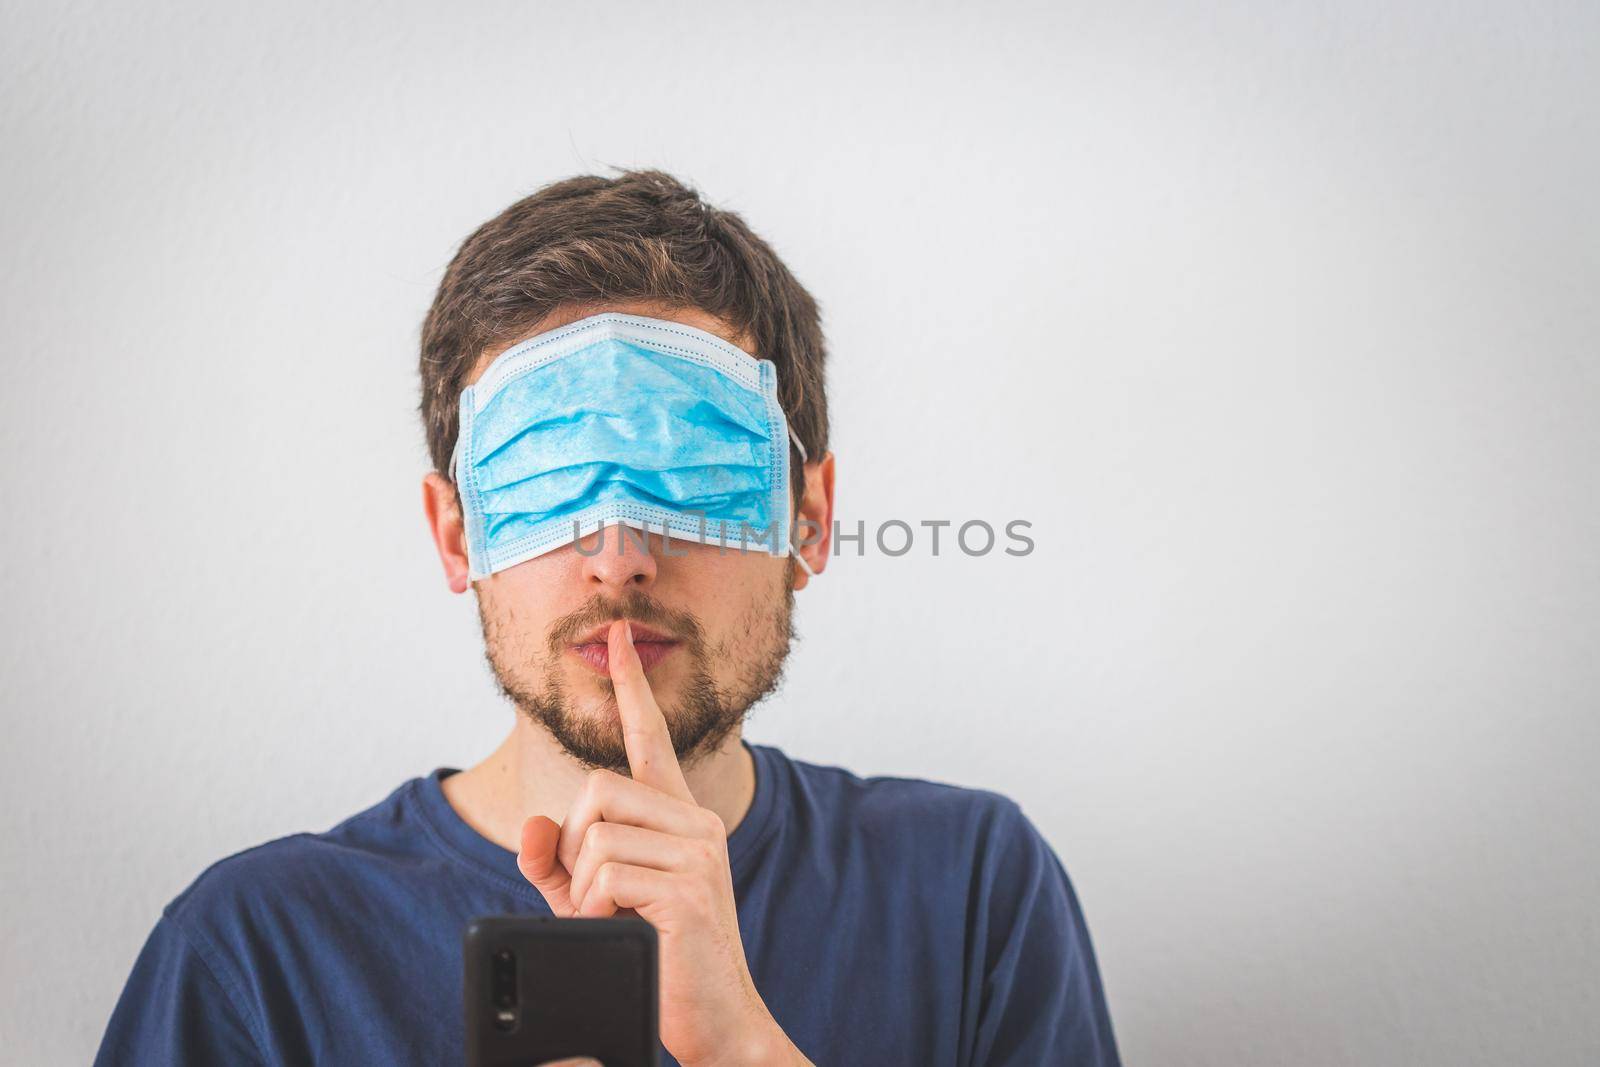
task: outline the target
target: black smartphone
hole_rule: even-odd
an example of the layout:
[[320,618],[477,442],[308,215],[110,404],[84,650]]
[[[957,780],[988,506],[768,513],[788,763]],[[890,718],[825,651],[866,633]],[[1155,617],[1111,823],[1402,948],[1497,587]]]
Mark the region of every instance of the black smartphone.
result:
[[632,917],[597,919],[504,915],[474,919],[464,936],[466,1060],[468,1067],[526,1067],[573,1056],[592,1056],[607,1067],[659,1067],[657,934],[648,921]]

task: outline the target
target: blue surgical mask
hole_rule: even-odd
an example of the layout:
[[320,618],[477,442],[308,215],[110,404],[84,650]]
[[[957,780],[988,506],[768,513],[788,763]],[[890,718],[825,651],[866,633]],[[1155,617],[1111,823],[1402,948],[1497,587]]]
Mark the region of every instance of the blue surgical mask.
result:
[[789,430],[777,397],[776,367],[709,333],[677,322],[605,312],[524,341],[502,353],[460,397],[460,427],[451,471],[462,496],[471,579],[477,579],[572,543],[610,524],[621,524],[654,534],[712,544],[763,548],[777,556],[790,552],[790,440],[806,456]]

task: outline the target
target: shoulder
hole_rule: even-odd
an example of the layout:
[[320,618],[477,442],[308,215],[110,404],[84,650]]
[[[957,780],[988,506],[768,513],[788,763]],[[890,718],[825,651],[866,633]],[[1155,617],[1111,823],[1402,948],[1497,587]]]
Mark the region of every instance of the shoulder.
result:
[[818,829],[831,836],[847,836],[896,856],[925,857],[931,861],[967,863],[993,861],[1042,839],[1016,801],[1000,792],[921,777],[859,774],[846,768],[795,759],[769,746],[768,750],[786,769],[796,811],[819,822]]
[[414,778],[395,789],[381,801],[322,832],[293,833],[237,852],[210,864],[162,912],[191,938],[206,942],[225,939],[242,927],[262,928],[294,913],[307,903],[327,899],[362,876],[363,870],[393,864],[421,845],[402,826],[414,816],[415,793],[424,780]]
[[753,746],[762,748],[793,775],[795,788],[820,803],[848,808],[855,814],[890,821],[911,818],[932,818],[943,821],[993,821],[1020,816],[1020,808],[1012,799],[996,791],[960,785],[930,778],[889,775],[864,775],[840,766],[797,759],[771,746]]

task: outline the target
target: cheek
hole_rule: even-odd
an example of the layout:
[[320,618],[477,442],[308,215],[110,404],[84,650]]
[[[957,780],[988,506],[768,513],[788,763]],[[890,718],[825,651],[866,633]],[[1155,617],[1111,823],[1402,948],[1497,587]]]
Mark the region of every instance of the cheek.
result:
[[738,664],[770,645],[783,603],[788,560],[761,553],[718,553],[716,546],[692,546],[689,555],[678,561],[683,565],[674,599],[688,606],[702,626],[714,676],[738,670]]
[[480,614],[502,636],[525,644],[532,639],[542,649],[543,639],[558,612],[554,610],[561,602],[560,590],[565,579],[560,560],[538,557],[492,575],[476,584]]
[[725,627],[748,617],[752,607],[782,592],[780,584],[785,572],[785,559],[761,553],[728,550],[724,555],[715,545],[690,544],[686,548],[687,555],[675,561],[678,565],[673,576],[674,598],[688,604],[708,633],[721,632]]

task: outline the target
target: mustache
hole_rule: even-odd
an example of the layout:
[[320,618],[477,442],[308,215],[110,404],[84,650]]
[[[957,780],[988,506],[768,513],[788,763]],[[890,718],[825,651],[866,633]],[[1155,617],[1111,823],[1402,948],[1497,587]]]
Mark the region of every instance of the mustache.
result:
[[695,616],[691,612],[668,609],[643,593],[635,591],[618,598],[607,598],[597,594],[578,609],[556,620],[550,628],[547,643],[553,656],[559,656],[566,646],[583,634],[601,625],[624,619],[664,632],[688,645],[691,651],[698,652],[703,646],[703,631]]

